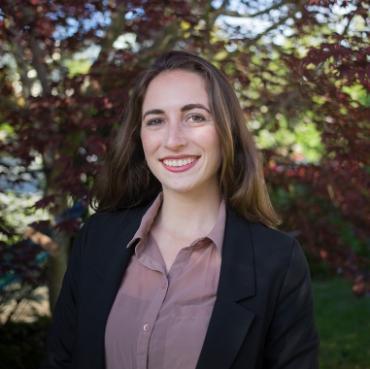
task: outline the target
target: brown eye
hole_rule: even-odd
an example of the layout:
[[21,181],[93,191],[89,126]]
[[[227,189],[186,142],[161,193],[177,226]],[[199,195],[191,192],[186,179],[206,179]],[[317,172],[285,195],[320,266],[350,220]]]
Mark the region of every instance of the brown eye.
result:
[[201,122],[205,121],[205,119],[203,115],[199,114],[193,114],[188,117],[194,122]]
[[149,120],[145,123],[147,127],[148,126],[153,126],[158,125],[162,123],[162,119],[160,118],[154,118],[156,119],[151,119]]

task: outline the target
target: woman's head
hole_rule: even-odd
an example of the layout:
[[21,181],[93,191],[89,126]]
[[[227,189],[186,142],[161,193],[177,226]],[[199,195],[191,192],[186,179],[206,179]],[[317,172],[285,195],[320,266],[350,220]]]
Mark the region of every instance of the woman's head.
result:
[[131,92],[123,123],[108,154],[100,176],[97,180],[95,190],[95,200],[98,204],[98,210],[110,210],[144,204],[151,200],[161,189],[161,184],[151,172],[146,162],[140,134],[143,121],[143,104],[148,87],[156,77],[163,76],[167,73],[176,71],[191,72],[202,78],[208,99],[210,115],[214,121],[220,145],[221,162],[218,174],[218,183],[226,202],[240,214],[253,221],[260,221],[266,225],[275,226],[280,222],[271,205],[264,180],[260,156],[257,150],[252,136],[246,127],[245,118],[234,90],[223,73],[207,61],[200,57],[187,52],[179,51],[172,51],[162,55],[146,70],[141,75]]
[[142,108],[142,118],[140,135],[146,162],[151,172],[161,184],[165,199],[167,194],[175,192],[190,195],[193,199],[201,197],[205,199],[220,195],[218,175],[221,161],[221,144],[215,121],[211,112],[206,86],[203,77],[196,73],[181,69],[160,72],[147,86]]

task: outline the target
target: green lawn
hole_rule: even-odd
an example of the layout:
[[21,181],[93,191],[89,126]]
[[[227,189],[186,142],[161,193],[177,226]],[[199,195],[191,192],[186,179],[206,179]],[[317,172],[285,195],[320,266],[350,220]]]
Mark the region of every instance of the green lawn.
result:
[[370,297],[358,298],[352,294],[350,285],[348,281],[337,278],[333,278],[325,280],[313,282],[316,316],[316,320],[319,331],[321,343],[320,354],[320,369],[370,369]]

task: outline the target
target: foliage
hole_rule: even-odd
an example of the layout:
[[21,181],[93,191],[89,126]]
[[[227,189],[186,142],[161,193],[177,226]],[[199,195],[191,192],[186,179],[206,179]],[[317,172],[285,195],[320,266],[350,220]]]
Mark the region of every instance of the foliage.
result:
[[[369,163],[366,151],[369,128],[366,118],[369,114],[369,81],[366,63],[368,31],[366,27],[368,5],[366,1],[293,1],[289,0],[241,1],[207,1],[175,0],[166,2],[137,0],[125,1],[64,1],[26,0],[21,2],[6,0],[0,4],[0,49],[2,56],[0,63],[0,152],[18,160],[23,168],[13,179],[15,183],[26,182],[37,176],[44,197],[36,205],[50,210],[49,223],[72,235],[87,214],[88,194],[112,134],[119,124],[132,82],[156,55],[174,48],[196,52],[212,61],[226,73],[236,88],[248,121],[264,153],[266,174],[274,200],[284,217],[283,230],[294,230],[302,243],[312,255],[352,279],[355,293],[364,294],[369,287],[369,241],[367,231],[369,227]],[[11,177],[12,167],[0,160],[0,177]],[[35,174],[31,167],[35,160],[41,161],[41,169]],[[85,209],[74,213],[76,205]],[[63,216],[71,210],[74,216]]]
[[0,241],[0,260],[2,260],[0,267],[0,314],[2,318],[0,321],[3,324],[10,320],[17,310],[20,303],[25,299],[32,299],[33,291],[39,286],[45,283],[45,262],[47,258],[47,253],[41,249],[38,245],[29,240],[21,240],[9,246],[4,242]]

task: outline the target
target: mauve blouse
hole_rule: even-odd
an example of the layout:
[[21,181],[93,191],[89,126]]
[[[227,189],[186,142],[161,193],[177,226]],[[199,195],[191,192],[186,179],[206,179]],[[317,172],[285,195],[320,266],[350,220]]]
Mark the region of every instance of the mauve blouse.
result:
[[150,231],[154,220],[162,203],[162,194],[159,194],[142,219],[140,227],[126,247],[135,247],[135,251],[128,266],[110,312],[106,326],[105,339],[106,369],[195,369],[199,357],[216,297],[221,263],[221,255],[226,217],[224,200],[221,202],[216,223],[208,235],[198,239],[179,251],[168,273],[160,251]]

